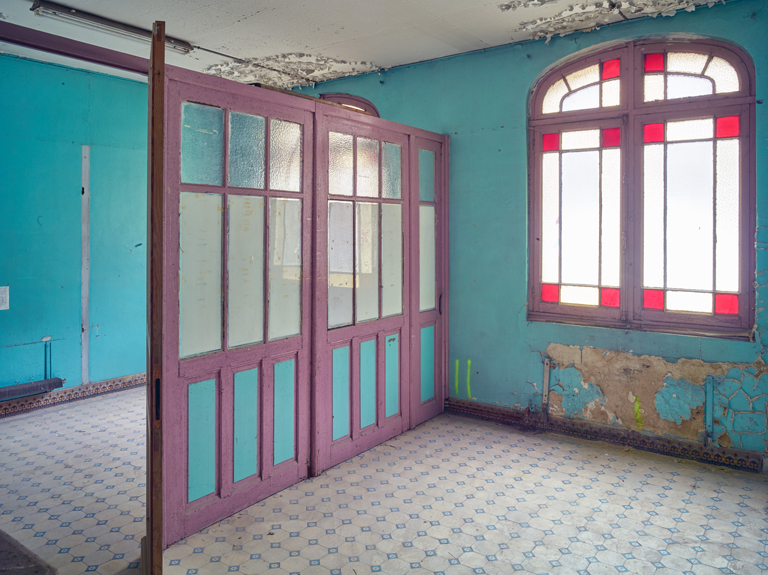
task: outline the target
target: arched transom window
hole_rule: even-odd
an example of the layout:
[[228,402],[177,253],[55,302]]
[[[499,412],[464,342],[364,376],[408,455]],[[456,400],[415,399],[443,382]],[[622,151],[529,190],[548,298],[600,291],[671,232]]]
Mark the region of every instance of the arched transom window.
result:
[[530,219],[529,319],[740,338],[748,335],[754,319],[754,179],[753,161],[754,95],[753,68],[748,56],[735,47],[714,42],[647,42],[615,47],[556,68],[543,77],[533,92],[529,117],[531,186]]

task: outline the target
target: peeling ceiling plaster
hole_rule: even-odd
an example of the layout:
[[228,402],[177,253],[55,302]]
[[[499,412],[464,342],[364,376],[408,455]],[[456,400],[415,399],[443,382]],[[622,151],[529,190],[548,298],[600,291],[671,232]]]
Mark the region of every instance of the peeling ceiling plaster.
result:
[[351,62],[333,58],[300,53],[293,53],[261,58],[254,58],[214,65],[206,69],[207,73],[244,83],[260,83],[282,88],[290,88],[294,86],[327,81],[343,77],[376,71],[379,67],[369,62]]
[[[285,88],[299,86],[508,44],[590,30],[621,21],[638,18],[674,15],[678,11],[714,5],[717,0],[538,0],[392,0],[377,2],[358,0],[188,0],[56,0],[66,6],[148,30],[156,20],[166,21],[168,35],[188,42],[196,47],[188,56],[167,52],[167,63],[247,83],[261,83]],[[147,58],[149,54],[148,44],[44,16],[36,16],[29,10],[33,0],[3,1],[1,18],[18,25]],[[0,52],[29,56],[30,51],[0,43]],[[54,56],[35,52],[34,58],[55,61]]]

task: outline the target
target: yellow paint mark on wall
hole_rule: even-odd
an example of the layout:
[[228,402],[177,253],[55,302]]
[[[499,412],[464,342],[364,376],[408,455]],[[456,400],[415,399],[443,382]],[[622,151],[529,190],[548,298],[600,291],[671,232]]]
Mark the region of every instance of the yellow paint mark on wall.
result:
[[467,359],[467,377],[466,381],[467,391],[467,397],[470,398],[472,397],[471,392],[470,382],[471,368],[471,360]]
[[643,421],[641,412],[640,401],[638,397],[635,397],[634,402],[634,407],[636,423],[639,430],[641,430],[643,426]]

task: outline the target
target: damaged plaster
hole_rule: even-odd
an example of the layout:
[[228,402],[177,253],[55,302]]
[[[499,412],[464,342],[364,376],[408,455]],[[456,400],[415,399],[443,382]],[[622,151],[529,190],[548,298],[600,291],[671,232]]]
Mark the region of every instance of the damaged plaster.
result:
[[624,352],[551,343],[545,351],[557,367],[550,374],[549,414],[619,426],[656,435],[666,435],[701,441],[705,435],[705,391],[708,380],[714,389],[712,437],[716,445],[764,451],[768,440],[768,367],[759,359],[753,364],[731,363],[707,363],[697,359],[681,359],[673,363],[656,356],[637,356]]
[[349,76],[376,71],[378,67],[369,62],[348,61],[302,53],[291,53],[259,58],[253,58],[214,65],[204,71],[209,74],[247,84],[258,83],[286,89],[298,86],[305,86]]
[[[528,21],[520,22],[519,27],[513,32],[526,32],[534,39],[547,38],[547,41],[556,35],[563,36],[578,31],[589,31],[611,23],[643,17],[673,16],[680,10],[691,12],[698,6],[714,6],[718,1],[725,4],[725,0],[621,0],[615,1],[608,0],[591,3],[587,2],[571,5],[564,10],[552,16],[544,16]],[[513,10],[520,6],[526,7],[544,4],[546,0],[532,2],[520,0],[516,2],[509,2],[498,7],[503,11]]]

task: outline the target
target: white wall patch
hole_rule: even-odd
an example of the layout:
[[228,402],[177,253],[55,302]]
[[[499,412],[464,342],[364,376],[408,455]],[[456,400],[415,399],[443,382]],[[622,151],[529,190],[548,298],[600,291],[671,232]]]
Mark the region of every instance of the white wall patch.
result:
[[0,310],[9,310],[9,286],[0,286]]

